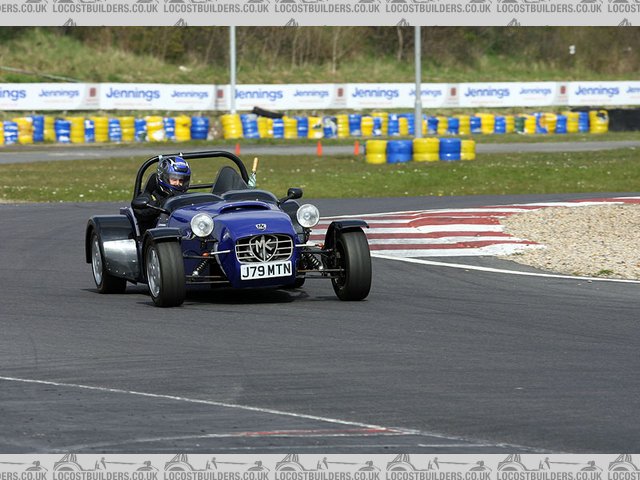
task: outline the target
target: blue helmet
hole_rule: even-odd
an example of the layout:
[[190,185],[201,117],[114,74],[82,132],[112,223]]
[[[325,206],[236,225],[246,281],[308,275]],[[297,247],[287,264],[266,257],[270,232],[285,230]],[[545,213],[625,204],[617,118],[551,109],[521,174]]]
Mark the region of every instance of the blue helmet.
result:
[[168,195],[174,195],[186,192],[189,188],[191,173],[190,165],[180,156],[161,158],[157,168],[157,183],[161,191]]

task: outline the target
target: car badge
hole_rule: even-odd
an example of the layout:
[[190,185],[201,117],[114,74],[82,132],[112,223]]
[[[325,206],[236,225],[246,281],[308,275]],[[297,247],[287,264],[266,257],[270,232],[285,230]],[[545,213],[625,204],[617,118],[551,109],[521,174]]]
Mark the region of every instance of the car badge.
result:
[[277,252],[278,240],[276,236],[272,235],[260,235],[252,238],[249,243],[250,251],[255,259],[261,262],[268,262],[275,256]]
[[262,231],[266,230],[267,226],[266,224],[257,224],[255,225],[258,230]]

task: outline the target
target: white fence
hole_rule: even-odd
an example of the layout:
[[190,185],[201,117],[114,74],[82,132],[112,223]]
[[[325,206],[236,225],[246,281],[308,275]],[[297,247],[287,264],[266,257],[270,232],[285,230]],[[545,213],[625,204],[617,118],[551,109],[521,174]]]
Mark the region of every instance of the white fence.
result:
[[[230,107],[230,86],[207,84],[189,85],[179,84],[65,83],[0,83],[0,110],[26,111],[67,110],[149,110],[172,111],[228,111]],[[426,109],[450,108],[580,106],[599,106],[640,105],[640,81],[612,81],[608,82],[505,82],[483,83],[423,83],[421,90],[422,105]],[[271,110],[313,110],[412,109],[415,103],[415,85],[410,83],[350,83],[346,84],[288,84],[280,85],[254,84],[236,85],[236,109],[246,112],[256,106]]]

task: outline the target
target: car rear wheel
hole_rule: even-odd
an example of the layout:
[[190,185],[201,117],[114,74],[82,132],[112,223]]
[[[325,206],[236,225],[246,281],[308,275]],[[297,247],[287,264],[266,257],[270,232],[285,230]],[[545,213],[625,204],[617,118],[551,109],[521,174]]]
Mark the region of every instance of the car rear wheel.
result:
[[126,288],[126,279],[113,276],[106,269],[105,261],[100,248],[100,240],[98,234],[93,232],[91,239],[91,259],[92,271],[94,279],[98,292],[104,294],[114,294],[123,293]]
[[184,267],[182,252],[179,243],[172,241],[157,243],[153,243],[147,247],[145,255],[146,276],[151,296],[156,306],[163,307],[172,307],[181,305],[184,301],[186,293]]
[[368,296],[371,286],[372,270],[369,246],[363,230],[352,230],[345,232],[337,233],[335,246],[334,259],[335,267],[341,269],[341,273],[337,277],[332,279],[334,291],[340,300],[349,301],[355,301],[362,300]]

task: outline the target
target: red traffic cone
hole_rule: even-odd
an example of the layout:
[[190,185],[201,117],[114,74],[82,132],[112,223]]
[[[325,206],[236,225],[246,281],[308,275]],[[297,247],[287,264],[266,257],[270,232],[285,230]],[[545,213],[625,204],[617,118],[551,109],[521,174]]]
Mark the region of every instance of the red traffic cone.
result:
[[236,156],[239,156],[240,154],[240,150],[241,152],[239,141],[237,144],[236,142],[235,148],[235,152]]
[[354,144],[354,155],[358,156],[360,153],[360,147],[359,142],[357,139]]
[[317,156],[321,157],[323,154],[323,149],[321,141],[318,141],[317,146]]

